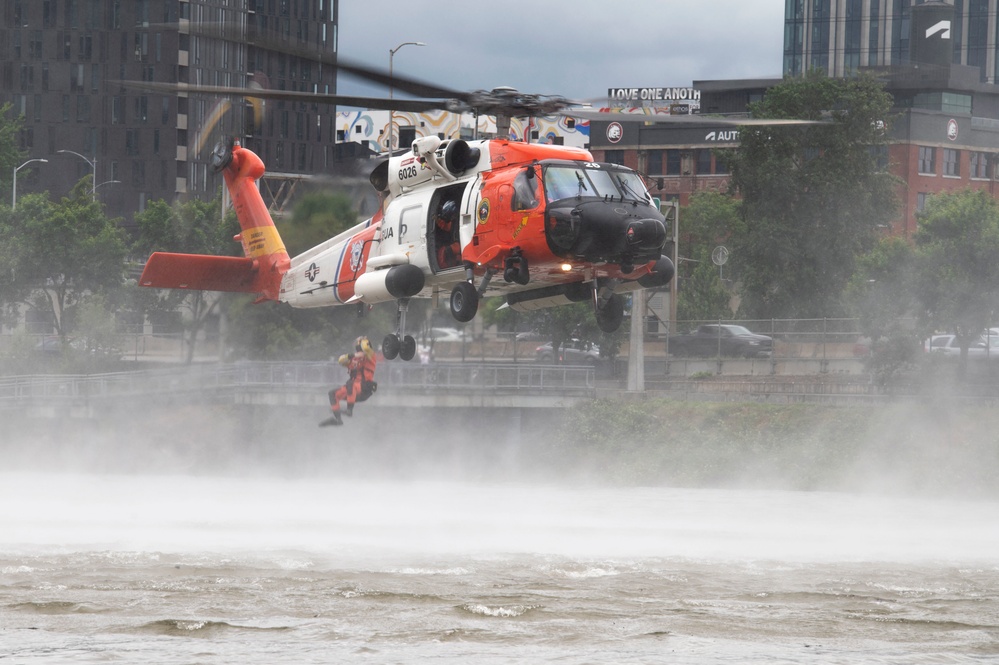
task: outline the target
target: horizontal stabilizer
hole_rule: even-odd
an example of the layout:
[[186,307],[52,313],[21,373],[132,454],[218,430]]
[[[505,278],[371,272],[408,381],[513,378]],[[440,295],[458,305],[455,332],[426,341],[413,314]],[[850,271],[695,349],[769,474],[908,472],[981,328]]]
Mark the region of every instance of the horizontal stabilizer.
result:
[[259,290],[253,285],[257,272],[257,262],[249,258],[156,252],[149,257],[140,280],[140,285],[144,287],[253,293]]

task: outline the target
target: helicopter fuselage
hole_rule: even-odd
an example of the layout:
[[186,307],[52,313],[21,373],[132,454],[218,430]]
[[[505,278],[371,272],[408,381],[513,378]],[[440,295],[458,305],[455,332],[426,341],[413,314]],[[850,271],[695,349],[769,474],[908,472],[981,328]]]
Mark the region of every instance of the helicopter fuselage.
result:
[[[414,150],[388,160],[372,173],[372,183],[385,197],[380,213],[293,260],[281,283],[281,299],[296,307],[319,307],[358,301],[373,303],[405,297],[430,297],[468,279],[469,272],[481,280],[486,275],[503,275],[503,279],[489,279],[480,296],[509,295],[549,286],[590,282],[598,278],[614,279],[616,293],[643,287],[636,281],[653,271],[665,241],[665,224],[638,175],[619,165],[595,163],[587,150],[498,140],[468,142],[431,140],[416,141]],[[454,228],[443,232],[436,222],[438,212],[450,200],[460,211]],[[443,258],[449,246],[455,250],[448,261]],[[512,305],[530,300],[515,296]]]

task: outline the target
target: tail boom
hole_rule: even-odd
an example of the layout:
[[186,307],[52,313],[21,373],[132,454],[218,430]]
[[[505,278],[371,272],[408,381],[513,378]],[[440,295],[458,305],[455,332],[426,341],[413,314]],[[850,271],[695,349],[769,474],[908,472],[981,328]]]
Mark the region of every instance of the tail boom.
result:
[[257,155],[235,144],[224,152],[217,147],[218,169],[222,171],[241,229],[235,239],[241,242],[244,258],[235,257],[158,252],[151,254],[140,279],[140,286],[155,288],[222,291],[258,294],[259,300],[280,300],[281,280],[290,267],[290,258],[257,187],[256,182],[265,172],[263,163]]

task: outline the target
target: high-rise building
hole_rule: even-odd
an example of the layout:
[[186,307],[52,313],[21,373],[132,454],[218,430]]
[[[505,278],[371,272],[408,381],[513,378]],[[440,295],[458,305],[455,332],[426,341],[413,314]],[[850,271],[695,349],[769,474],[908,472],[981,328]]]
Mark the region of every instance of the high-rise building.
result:
[[[222,180],[210,170],[211,147],[222,137],[231,134],[260,154],[271,173],[292,175],[319,172],[335,158],[335,106],[273,101],[254,107],[249,101],[196,94],[149,92],[123,84],[126,80],[244,87],[254,84],[281,90],[336,92],[338,0],[0,0],[0,104],[9,103],[24,120],[20,143],[29,158],[49,160],[19,174],[18,194],[44,190],[62,196],[83,176],[93,176],[94,195],[106,204],[109,215],[123,217],[126,223],[151,200],[215,196]],[[302,50],[321,57],[325,62],[288,55]]]
[[999,43],[999,0],[785,0],[784,74],[796,76],[817,67],[832,77],[848,76],[865,67],[891,67],[918,64],[943,65],[961,65],[978,68],[981,82],[997,83],[997,54]]

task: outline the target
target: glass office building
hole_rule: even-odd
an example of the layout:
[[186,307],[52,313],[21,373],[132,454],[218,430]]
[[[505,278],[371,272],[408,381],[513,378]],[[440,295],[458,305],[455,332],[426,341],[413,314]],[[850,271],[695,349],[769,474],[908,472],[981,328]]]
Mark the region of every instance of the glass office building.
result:
[[796,76],[814,68],[822,69],[832,76],[849,76],[864,67],[893,67],[920,63],[963,65],[978,68],[981,82],[995,84],[999,26],[999,0],[785,0],[784,74]]

